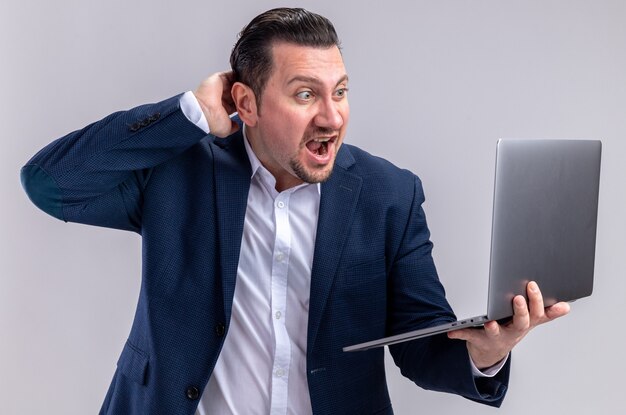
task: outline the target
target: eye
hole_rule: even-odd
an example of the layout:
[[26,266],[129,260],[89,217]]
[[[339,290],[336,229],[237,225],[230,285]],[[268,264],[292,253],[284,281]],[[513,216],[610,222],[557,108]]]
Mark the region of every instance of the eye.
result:
[[342,98],[346,96],[348,92],[348,88],[339,88],[335,93],[336,96],[340,98]]
[[313,95],[311,91],[303,91],[296,94],[296,96],[297,98],[302,100],[307,101],[311,100],[313,97]]

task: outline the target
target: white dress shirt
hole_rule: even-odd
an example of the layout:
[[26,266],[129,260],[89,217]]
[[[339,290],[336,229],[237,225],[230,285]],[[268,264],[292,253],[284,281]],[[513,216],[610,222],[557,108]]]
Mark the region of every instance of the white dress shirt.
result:
[[[311,271],[319,210],[320,184],[302,184],[279,193],[275,188],[275,179],[256,157],[247,139],[244,128],[244,144],[252,169],[232,311],[229,330],[215,368],[199,404],[197,415],[261,414],[284,415],[306,415],[312,412],[306,376],[307,333]],[[197,101],[190,91],[181,98],[181,109],[188,119],[208,133],[208,124]],[[475,376],[495,376],[507,359],[485,372],[481,372],[472,364]]]
[[320,199],[319,184],[303,184],[279,193],[275,189],[275,178],[260,164],[245,138],[246,150],[250,159],[252,172],[233,302],[232,316],[225,342],[200,404],[199,414],[266,414],[279,415],[312,413],[306,376],[306,346],[309,305],[310,280]]

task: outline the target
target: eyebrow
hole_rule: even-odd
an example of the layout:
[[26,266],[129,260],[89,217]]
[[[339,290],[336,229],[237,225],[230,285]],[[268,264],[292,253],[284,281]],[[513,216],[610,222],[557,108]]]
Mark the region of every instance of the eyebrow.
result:
[[[300,82],[318,84],[318,85],[323,83],[322,82],[319,78],[315,77],[303,76],[295,76],[287,82],[287,86],[295,82]],[[336,86],[344,82],[348,81],[348,74],[344,74],[338,81],[335,86]]]

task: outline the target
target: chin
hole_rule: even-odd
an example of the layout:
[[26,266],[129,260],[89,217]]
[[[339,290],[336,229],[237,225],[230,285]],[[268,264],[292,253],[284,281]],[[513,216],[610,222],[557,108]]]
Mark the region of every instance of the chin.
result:
[[298,166],[293,166],[294,175],[304,182],[309,183],[322,183],[328,180],[332,173],[332,165],[323,169],[305,169],[300,165],[296,165]]

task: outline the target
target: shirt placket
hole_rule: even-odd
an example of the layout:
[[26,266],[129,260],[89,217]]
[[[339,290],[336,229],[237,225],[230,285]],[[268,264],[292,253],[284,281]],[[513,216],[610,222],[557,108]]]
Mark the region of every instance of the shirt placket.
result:
[[271,282],[271,300],[272,320],[275,342],[274,362],[272,376],[271,401],[271,415],[283,415],[287,413],[288,395],[288,378],[291,356],[291,345],[285,323],[287,291],[287,280],[290,254],[291,232],[289,217],[289,201],[291,192],[284,192],[277,195],[274,201],[274,215],[276,227],[272,265]]

